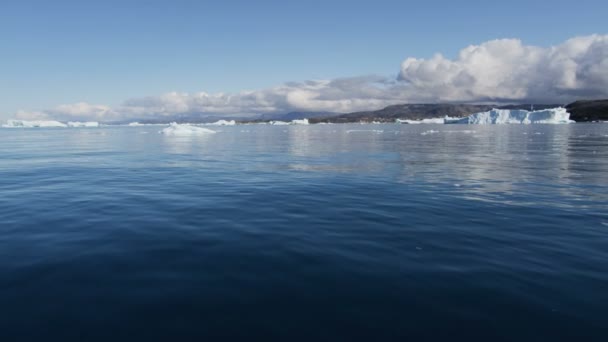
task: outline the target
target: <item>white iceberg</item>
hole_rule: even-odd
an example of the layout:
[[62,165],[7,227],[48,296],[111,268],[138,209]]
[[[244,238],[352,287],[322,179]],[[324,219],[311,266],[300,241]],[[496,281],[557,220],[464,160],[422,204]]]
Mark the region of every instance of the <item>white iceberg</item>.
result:
[[287,125],[291,124],[289,122],[279,121],[271,121],[270,124],[273,125]]
[[132,122],[127,125],[129,126],[135,127],[139,126],[143,126],[144,125],[138,122]]
[[485,112],[476,113],[467,117],[455,119],[451,118],[445,120],[445,124],[565,124],[575,122],[569,119],[570,115],[565,108],[560,107],[556,108],[536,111],[518,110],[495,109]]
[[2,127],[9,128],[45,128],[49,127],[53,128],[62,127],[67,127],[67,125],[58,121],[42,120],[27,121],[25,120],[7,120],[6,124],[2,125]]
[[444,118],[431,118],[419,120],[396,119],[396,123],[405,124],[444,124],[446,119],[448,119],[448,117]]
[[236,121],[234,120],[228,120],[230,121],[224,120],[219,120],[215,122],[207,124],[207,125],[218,126],[232,126],[236,125]]
[[68,122],[67,125],[69,127],[74,127],[78,128],[85,127],[99,127],[99,123],[97,122]]
[[292,120],[290,124],[295,125],[309,125],[309,123],[308,119],[304,118],[306,119],[297,120],[299,119]]
[[193,126],[188,124],[183,124],[171,123],[170,126],[158,132],[166,135],[177,136],[197,136],[202,135],[215,134],[216,132],[212,130],[206,128]]

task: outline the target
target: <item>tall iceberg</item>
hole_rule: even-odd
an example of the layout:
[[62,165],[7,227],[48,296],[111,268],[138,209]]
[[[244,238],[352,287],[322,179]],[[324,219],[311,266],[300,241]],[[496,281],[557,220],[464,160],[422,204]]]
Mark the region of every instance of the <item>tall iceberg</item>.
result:
[[570,120],[570,115],[564,107],[555,108],[535,111],[499,109],[493,109],[489,111],[474,114],[467,117],[455,119],[451,118],[445,118],[445,124],[562,124],[573,123],[574,121]]

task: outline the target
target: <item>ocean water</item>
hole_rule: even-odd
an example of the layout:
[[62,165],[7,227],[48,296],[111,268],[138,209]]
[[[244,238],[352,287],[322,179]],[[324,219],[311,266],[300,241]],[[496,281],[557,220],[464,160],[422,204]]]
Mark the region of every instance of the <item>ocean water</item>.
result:
[[356,125],[341,125],[216,127],[217,135],[180,137],[157,134],[162,127],[108,127],[84,129],[0,129],[0,341],[97,341],[206,340],[355,341],[457,340],[476,341],[608,341],[608,124],[463,126],[437,125]]

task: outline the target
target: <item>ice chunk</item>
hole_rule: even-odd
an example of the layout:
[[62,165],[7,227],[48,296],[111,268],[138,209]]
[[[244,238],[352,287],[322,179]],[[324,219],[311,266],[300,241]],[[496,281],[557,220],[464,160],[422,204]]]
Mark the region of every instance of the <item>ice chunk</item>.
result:
[[234,120],[228,120],[230,121],[224,120],[219,120],[213,123],[209,123],[208,125],[219,126],[232,126],[236,125],[236,121]]
[[206,128],[193,126],[188,124],[183,124],[171,123],[170,126],[158,132],[166,135],[179,136],[195,136],[202,135],[215,134],[216,132],[212,130]]
[[270,124],[273,125],[287,125],[291,124],[289,122],[277,121],[271,121]]
[[427,135],[439,133],[439,131],[433,130],[427,130],[429,131],[422,132],[421,135]]
[[2,125],[2,127],[11,128],[33,128],[50,127],[54,128],[59,127],[67,127],[67,125],[63,123],[56,121],[34,120],[35,121],[17,120],[8,120],[6,124]]
[[291,123],[293,125],[309,125],[309,123],[308,119],[304,118],[306,119],[297,120],[299,119],[292,120]]
[[129,126],[134,126],[132,127],[138,126],[142,126],[144,125],[138,122],[132,122],[127,125]]
[[556,108],[536,111],[518,110],[508,110],[494,109],[490,111],[477,113],[464,118],[456,119],[446,119],[445,123],[452,124],[564,124],[574,122],[569,119],[570,115],[565,108]]
[[444,124],[445,122],[445,118],[427,118],[429,119],[416,120],[412,120],[396,119],[396,123],[405,124]]
[[99,123],[97,122],[69,122],[66,124],[70,127],[99,127]]

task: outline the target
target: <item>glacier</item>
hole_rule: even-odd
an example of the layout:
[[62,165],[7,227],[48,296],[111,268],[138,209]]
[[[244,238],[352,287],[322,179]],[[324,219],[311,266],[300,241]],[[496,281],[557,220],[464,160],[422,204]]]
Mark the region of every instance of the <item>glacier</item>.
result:
[[13,119],[11,120],[7,120],[7,123],[2,125],[2,127],[9,128],[37,128],[48,127],[53,128],[62,127],[68,127],[67,125],[58,121],[44,120],[35,120],[31,121],[23,120],[17,120]]
[[216,132],[212,130],[206,128],[193,126],[188,124],[183,124],[171,123],[170,126],[158,132],[159,133],[172,136],[197,136],[202,135],[215,134]]
[[521,110],[494,109],[486,112],[481,112],[462,118],[445,118],[445,124],[562,124],[573,123],[574,121],[570,120],[570,115],[564,107],[533,111]]

